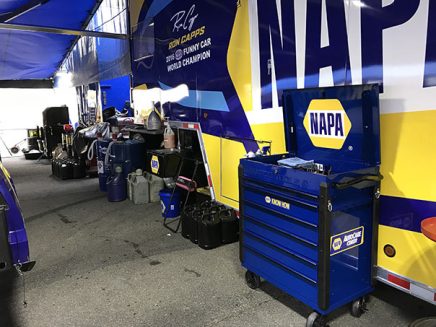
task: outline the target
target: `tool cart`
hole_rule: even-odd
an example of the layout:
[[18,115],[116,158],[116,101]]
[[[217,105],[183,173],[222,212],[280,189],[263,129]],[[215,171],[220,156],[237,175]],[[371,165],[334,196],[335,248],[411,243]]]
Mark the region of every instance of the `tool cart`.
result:
[[283,97],[283,111],[287,154],[241,159],[239,170],[240,196],[240,257],[242,265],[247,269],[246,280],[249,287],[258,288],[262,278],[311,307],[315,311],[308,317],[306,326],[326,326],[326,315],[345,304],[351,304],[351,313],[358,318],[365,310],[365,298],[373,289],[373,269],[375,265],[378,219],[380,171],[379,85],[359,85],[285,91]]

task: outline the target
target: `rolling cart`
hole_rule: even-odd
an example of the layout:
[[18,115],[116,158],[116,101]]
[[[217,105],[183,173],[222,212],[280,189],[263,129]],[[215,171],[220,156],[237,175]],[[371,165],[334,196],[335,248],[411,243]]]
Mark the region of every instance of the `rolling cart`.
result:
[[351,303],[351,313],[358,318],[365,310],[365,298],[373,289],[373,274],[376,261],[380,174],[379,107],[379,89],[377,85],[361,85],[285,91],[283,96],[285,136],[288,153],[282,155],[260,156],[241,160],[239,170],[240,196],[240,257],[242,265],[247,269],[246,282],[250,288],[258,288],[262,278],[311,307],[314,311],[307,320],[306,326],[326,326],[326,315],[340,307]]

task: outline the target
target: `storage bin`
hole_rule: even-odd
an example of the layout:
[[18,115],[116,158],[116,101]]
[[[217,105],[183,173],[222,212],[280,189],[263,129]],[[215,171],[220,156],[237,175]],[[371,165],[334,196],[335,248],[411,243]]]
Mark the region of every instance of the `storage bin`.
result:
[[147,151],[146,164],[146,171],[162,178],[175,177],[177,174],[181,160],[181,158],[178,152],[174,150],[168,149],[162,150],[153,150]]

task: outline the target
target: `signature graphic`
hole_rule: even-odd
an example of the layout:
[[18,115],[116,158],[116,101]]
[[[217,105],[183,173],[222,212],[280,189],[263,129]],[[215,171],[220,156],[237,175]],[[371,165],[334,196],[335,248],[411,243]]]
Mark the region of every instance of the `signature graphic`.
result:
[[179,29],[191,31],[194,23],[198,16],[198,14],[195,14],[195,4],[191,6],[191,7],[188,11],[184,10],[178,12],[174,15],[172,17],[170,20],[171,22],[175,21],[174,22],[173,32],[178,32],[181,30]]

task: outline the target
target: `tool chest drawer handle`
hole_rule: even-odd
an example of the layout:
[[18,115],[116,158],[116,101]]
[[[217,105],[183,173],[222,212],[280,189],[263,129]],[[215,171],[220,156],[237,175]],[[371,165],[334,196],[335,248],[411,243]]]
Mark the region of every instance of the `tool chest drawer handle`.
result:
[[377,175],[368,175],[353,179],[349,181],[341,183],[333,183],[334,187],[340,190],[342,190],[360,183],[363,182],[376,182],[376,183],[380,182],[383,178],[384,177],[381,174]]
[[308,193],[307,193],[286,187],[265,182],[248,178],[244,177],[246,178],[243,178],[243,183],[248,187],[252,186],[251,187],[253,188],[253,184],[255,188],[259,186],[270,189],[276,189],[292,194],[296,196],[300,196],[304,198],[306,198],[310,200],[317,201],[319,196]]

